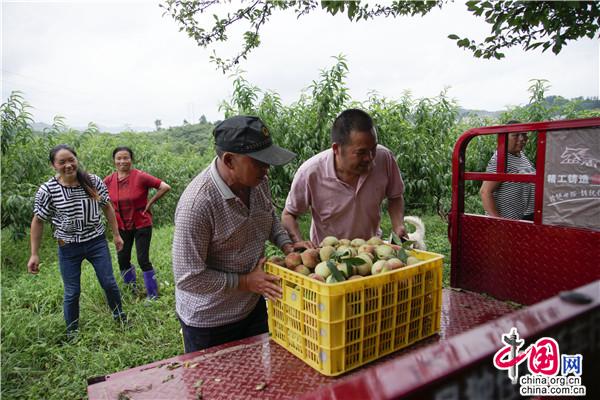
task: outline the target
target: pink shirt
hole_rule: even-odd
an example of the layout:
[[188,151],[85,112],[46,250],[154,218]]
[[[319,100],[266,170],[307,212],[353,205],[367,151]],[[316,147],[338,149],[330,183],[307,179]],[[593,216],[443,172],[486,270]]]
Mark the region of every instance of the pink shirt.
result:
[[373,236],[380,235],[381,204],[384,198],[393,199],[403,196],[404,186],[398,166],[390,150],[378,144],[373,167],[369,173],[361,176],[355,188],[338,179],[334,165],[334,155],[332,149],[325,150],[304,162],[295,174],[284,208],[290,213],[297,216],[306,213],[310,208],[312,219],[310,237],[312,242],[318,244],[327,236],[352,239],[357,238],[368,239]]

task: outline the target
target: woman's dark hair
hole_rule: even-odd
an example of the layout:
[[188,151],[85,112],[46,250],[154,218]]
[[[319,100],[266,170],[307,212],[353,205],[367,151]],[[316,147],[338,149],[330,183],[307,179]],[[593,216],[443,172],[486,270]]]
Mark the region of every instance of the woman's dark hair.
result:
[[127,151],[129,154],[132,161],[133,161],[134,157],[134,155],[132,149],[126,146],[119,146],[114,149],[112,153],[112,158],[114,159],[116,155],[119,151]]
[[[79,167],[79,164],[76,171],[76,177],[78,182],[82,187],[89,197],[95,200],[99,200],[100,198],[97,190],[92,182],[90,175]],[[53,164],[57,153],[61,150],[66,150],[70,152],[77,158],[77,154],[73,148],[65,144],[59,144],[50,150],[49,156],[49,160],[51,164]]]

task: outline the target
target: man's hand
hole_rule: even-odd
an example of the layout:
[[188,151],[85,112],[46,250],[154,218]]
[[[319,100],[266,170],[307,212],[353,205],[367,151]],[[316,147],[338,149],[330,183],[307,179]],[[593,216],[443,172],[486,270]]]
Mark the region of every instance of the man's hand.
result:
[[313,249],[318,248],[310,241],[299,241],[292,244],[294,250],[307,249]]
[[262,295],[270,300],[280,299],[282,296],[282,289],[277,283],[281,279],[278,277],[264,272],[263,265],[266,259],[262,257],[255,268],[250,273],[240,276],[238,289],[248,291]]
[[281,248],[285,255],[286,255],[292,252],[300,252],[306,249],[313,249],[318,248],[310,241],[299,241],[292,244],[288,243],[287,243]]
[[38,274],[39,272],[39,256],[35,255],[32,255],[29,260],[27,266],[28,268],[28,272],[32,274]]
[[408,232],[407,232],[404,224],[401,224],[394,229],[394,233],[400,238],[408,239]]
[[121,238],[120,234],[117,233],[117,234],[113,236],[113,241],[115,245],[116,251],[119,252],[123,249],[124,243],[123,239]]

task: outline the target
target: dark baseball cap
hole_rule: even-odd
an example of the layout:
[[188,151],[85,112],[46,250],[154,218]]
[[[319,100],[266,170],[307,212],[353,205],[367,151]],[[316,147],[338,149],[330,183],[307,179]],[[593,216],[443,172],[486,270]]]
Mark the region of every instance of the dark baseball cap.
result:
[[264,124],[258,117],[252,116],[236,116],[227,119],[218,124],[214,129],[213,133],[217,149],[238,154],[243,154],[262,162],[270,165],[279,166],[286,164],[294,158],[296,154],[273,144],[268,128]]

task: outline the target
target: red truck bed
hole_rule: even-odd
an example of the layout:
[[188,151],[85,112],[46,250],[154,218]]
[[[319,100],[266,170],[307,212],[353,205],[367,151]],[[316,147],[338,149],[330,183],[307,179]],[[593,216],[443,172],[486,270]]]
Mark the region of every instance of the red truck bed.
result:
[[[267,334],[193,353],[179,356],[105,376],[104,381],[88,386],[89,399],[117,399],[121,393],[133,399],[196,399],[197,390],[194,386],[201,378],[203,399],[246,399],[259,398],[288,399],[312,392],[322,386],[351,379],[365,369],[402,355],[410,353],[428,344],[439,342],[514,311],[508,304],[472,292],[443,289],[443,303],[440,335],[422,341],[416,345],[383,358],[362,368],[336,378],[322,375],[280,346],[270,340]],[[257,385],[265,383],[267,387],[257,391]]]
[[507,332],[514,326],[518,327],[521,337],[530,341],[545,335],[556,338],[562,352],[583,354],[583,383],[590,398],[599,393],[600,383],[593,379],[600,365],[600,281],[596,281],[576,290],[588,298],[589,303],[577,304],[565,301],[557,296],[517,311],[505,303],[470,292],[445,289],[440,334],[337,378],[323,376],[274,342],[265,334],[190,354],[179,356],[94,379],[88,387],[89,399],[271,399],[309,398],[330,399],[346,399],[437,398],[452,399],[475,398],[507,398],[518,390],[518,386],[510,384],[506,372],[493,369],[492,356],[501,346],[500,333]]

